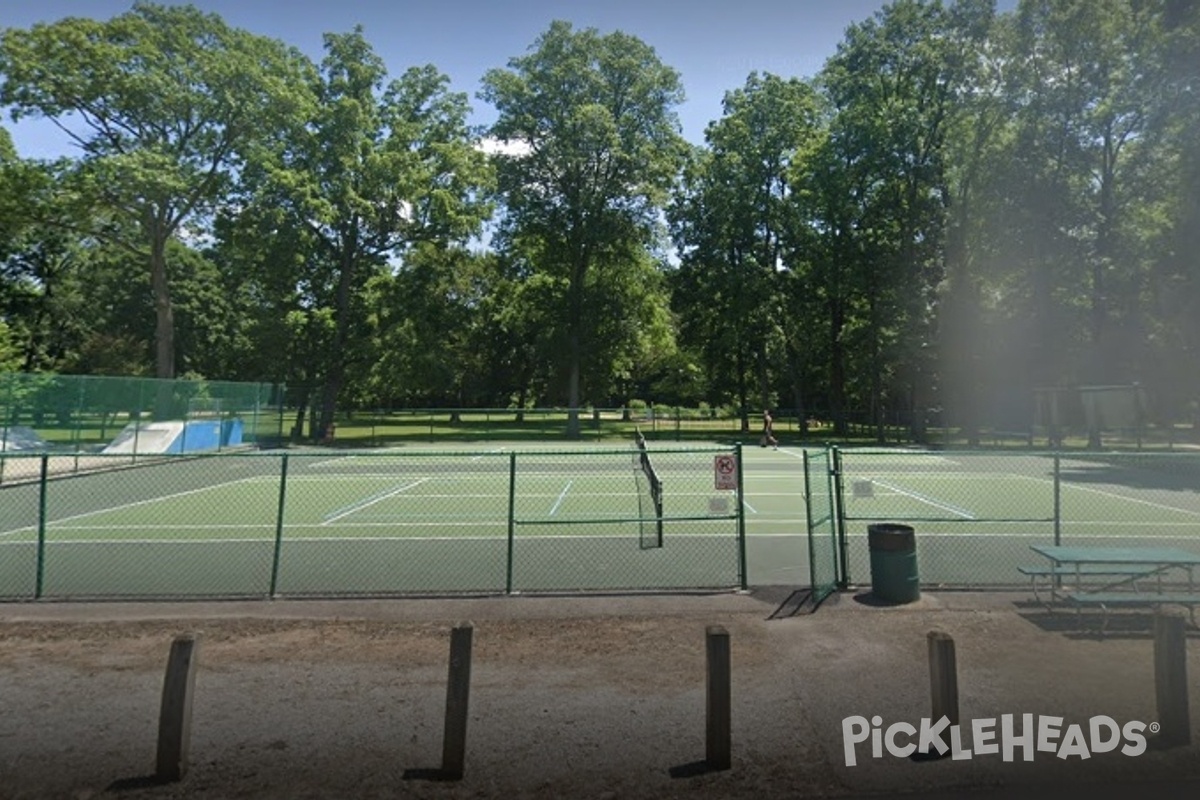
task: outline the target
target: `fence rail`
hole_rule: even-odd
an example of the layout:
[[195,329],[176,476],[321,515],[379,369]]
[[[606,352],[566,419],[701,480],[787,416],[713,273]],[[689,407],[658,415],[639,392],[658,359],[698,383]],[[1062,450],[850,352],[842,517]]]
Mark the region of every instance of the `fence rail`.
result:
[[57,462],[74,456],[48,454],[3,456],[4,470],[27,478],[0,486],[0,599],[38,599],[340,596],[735,588],[746,586],[744,513],[740,475],[734,490],[714,488],[715,458],[741,455],[740,447],[650,447],[645,451],[662,486],[662,513],[646,498],[641,452],[632,445],[585,450],[486,452],[392,451],[317,451],[220,453],[139,460],[93,455],[103,469],[64,472]]

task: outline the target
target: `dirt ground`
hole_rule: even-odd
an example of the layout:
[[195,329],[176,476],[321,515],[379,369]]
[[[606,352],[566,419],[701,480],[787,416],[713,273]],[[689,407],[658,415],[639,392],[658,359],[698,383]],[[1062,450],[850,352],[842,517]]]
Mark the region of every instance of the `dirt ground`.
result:
[[[1125,797],[1148,790],[1157,798],[1200,797],[1200,644],[1188,641],[1192,745],[1162,748],[1152,733],[1143,754],[1034,752],[1032,762],[990,754],[922,762],[886,754],[873,759],[869,742],[855,747],[856,764],[848,767],[841,721],[854,715],[917,725],[931,713],[927,633],[940,629],[955,638],[964,748],[974,747],[969,721],[1008,714],[1063,717],[1061,743],[1074,723],[1088,736],[1090,718],[1104,714],[1119,723],[1158,721],[1149,614],[1120,615],[1102,639],[1093,632],[1097,620],[1047,612],[1023,594],[926,593],[912,605],[880,608],[865,592],[837,595],[812,615],[786,588],[766,588],[743,594],[150,604],[0,604],[0,799],[63,798],[70,800],[189,798],[747,798],[889,796],[960,797],[969,790],[990,790],[979,797]],[[199,645],[188,773],[178,784],[151,781],[164,670],[173,637],[197,634]],[[474,623],[474,640],[464,777],[457,781],[436,780],[441,760],[450,628],[461,620]],[[733,669],[732,769],[705,770],[705,629],[720,624],[730,633]]]

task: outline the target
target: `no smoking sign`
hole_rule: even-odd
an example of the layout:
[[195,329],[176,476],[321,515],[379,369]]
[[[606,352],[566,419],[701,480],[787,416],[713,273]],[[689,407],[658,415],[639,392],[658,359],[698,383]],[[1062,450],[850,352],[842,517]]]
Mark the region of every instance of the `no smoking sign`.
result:
[[732,455],[719,455],[714,458],[714,469],[715,489],[720,490],[730,490],[737,489],[736,458]]

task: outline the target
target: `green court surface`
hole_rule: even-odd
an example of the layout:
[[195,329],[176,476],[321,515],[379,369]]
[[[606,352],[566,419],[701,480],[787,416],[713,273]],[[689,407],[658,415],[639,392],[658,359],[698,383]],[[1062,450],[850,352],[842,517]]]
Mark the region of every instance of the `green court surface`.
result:
[[514,460],[506,449],[451,455],[415,451],[355,453],[289,453],[285,464],[281,455],[256,454],[173,460],[46,481],[44,531],[38,527],[39,485],[7,486],[0,512],[0,596],[171,596],[308,595],[690,588],[740,585],[741,552],[735,492],[714,489],[712,461],[718,450],[653,452],[653,467],[666,488],[661,536],[645,476],[631,447],[611,448],[584,453],[519,454]]
[[[867,528],[876,522],[905,523],[915,528],[923,586],[1026,586],[1016,567],[1037,562],[1030,544],[1143,543],[1200,548],[1200,458],[841,450],[836,480],[827,473],[824,449],[807,451],[812,508],[805,507],[805,452],[797,448],[743,449],[743,550],[734,491],[716,488],[715,459],[730,448],[681,448],[650,443],[650,456],[664,488],[661,538],[635,450],[627,445],[533,454],[529,445],[493,445],[476,452],[450,454],[418,448],[364,452],[292,451],[285,460],[275,452],[156,462],[47,480],[44,498],[37,482],[0,486],[0,597],[213,597],[739,588],[743,584],[809,585],[809,523],[817,525],[812,552],[843,564],[849,583],[870,582]],[[833,537],[835,507],[845,536],[844,549]],[[44,503],[46,524],[39,532],[39,510]]]
[[988,586],[1024,585],[1016,567],[1042,562],[1029,546],[1051,543],[1161,545],[1200,550],[1200,459],[1194,454],[1094,454],[905,453],[873,451],[843,451],[840,462],[847,566],[851,581],[868,582],[870,573],[866,533],[872,523],[890,522],[911,525],[918,535],[918,560],[923,585]]

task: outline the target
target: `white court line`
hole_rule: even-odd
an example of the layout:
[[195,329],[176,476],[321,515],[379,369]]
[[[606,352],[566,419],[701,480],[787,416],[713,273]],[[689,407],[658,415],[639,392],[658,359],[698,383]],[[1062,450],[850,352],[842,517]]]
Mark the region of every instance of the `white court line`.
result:
[[573,482],[574,481],[568,481],[568,482],[560,494],[550,510],[549,515],[553,516],[556,512],[565,498]]
[[488,453],[482,454],[473,457],[470,461],[478,461],[484,458],[486,454],[491,454],[500,453],[504,452],[504,448],[497,448],[486,452]]
[[[1176,506],[1171,506],[1164,503],[1154,503],[1150,500],[1140,500],[1136,498],[1129,498],[1125,495],[1114,492],[1109,492],[1089,486],[1080,486],[1076,483],[1070,483],[1063,481],[1060,486],[1071,489],[1077,489],[1081,492],[1090,492],[1105,497],[1151,507],[1151,509],[1161,509],[1165,511],[1175,511],[1179,513],[1185,513],[1190,517],[1200,517],[1200,512],[1192,511]],[[1036,481],[1045,479],[1032,479]]]
[[756,514],[758,513],[743,497],[743,505],[753,513]]
[[[167,500],[258,480],[260,476],[253,476],[210,486],[164,495],[146,500],[132,502],[69,516],[46,522],[49,527],[62,522],[94,516],[114,511],[119,511]],[[0,537],[22,532],[36,530],[38,526],[34,525],[1,532]]]
[[932,506],[958,515],[966,519],[973,520],[977,517],[964,509],[939,502],[933,499],[915,492],[908,491],[900,487],[895,486],[883,481],[875,480],[874,482],[883,487]]
[[322,526],[327,525],[351,514],[394,496],[402,492],[415,487],[428,481],[428,478],[424,478],[409,484],[407,484],[392,491],[381,495],[369,498],[365,501],[355,504],[341,512],[331,517],[326,518],[321,524]]
[[801,460],[805,459],[804,458],[803,454],[798,454],[789,450],[785,448],[779,448],[778,452],[784,453],[797,459]]

